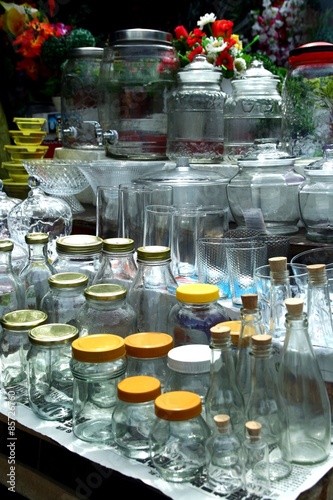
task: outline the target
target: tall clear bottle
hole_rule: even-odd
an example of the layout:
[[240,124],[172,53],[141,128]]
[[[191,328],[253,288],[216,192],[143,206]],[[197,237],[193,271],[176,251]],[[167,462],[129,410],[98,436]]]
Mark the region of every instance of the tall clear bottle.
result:
[[304,303],[303,299],[290,298],[285,301],[287,309],[286,320],[286,335],[281,355],[281,360],[278,375],[278,387],[285,407],[286,417],[286,424],[282,430],[280,443],[282,456],[285,460],[297,464],[310,465],[318,463],[326,459],[330,453],[331,445],[331,415],[330,404],[327,392],[320,368],[311,343],[308,328],[308,316],[303,310]]
[[25,265],[19,275],[23,282],[25,289],[26,303],[27,309],[40,309],[41,300],[48,291],[49,289],[49,285],[48,278],[56,272],[54,268],[48,259],[48,247],[49,235],[46,233],[29,233],[24,237],[28,247],[28,259]]
[[170,267],[171,259],[170,248],[161,246],[147,246],[137,248],[137,263],[138,267],[136,275],[132,282],[128,292],[127,299],[128,303],[132,305],[137,314],[137,322],[138,332],[161,332],[168,333],[167,326],[168,315],[171,308],[176,302],[176,289],[178,285]]
[[238,346],[236,356],[236,381],[239,389],[243,397],[245,406],[246,407],[251,391],[252,384],[251,373],[251,351],[250,340],[253,335],[261,335],[265,333],[264,326],[262,321],[261,312],[258,306],[258,294],[245,294],[241,296],[242,306],[240,312],[241,327],[238,342]]
[[250,396],[245,409],[245,416],[248,421],[258,421],[262,426],[261,434],[265,439],[269,447],[270,455],[270,480],[274,481],[282,479],[288,476],[291,471],[291,464],[281,459],[281,451],[279,447],[280,436],[282,428],[286,425],[285,418],[285,413],[281,397],[278,390],[277,381],[277,374],[272,353],[272,336],[266,334],[262,335],[254,335],[251,339],[252,365],[252,386]]
[[291,290],[289,276],[289,272],[287,266],[287,257],[273,257],[268,260],[270,267],[270,329],[269,333],[275,338],[283,340],[285,335],[285,316],[286,312],[285,299],[290,298],[291,296]]
[[211,368],[210,383],[205,400],[205,418],[212,431],[216,431],[216,424],[213,418],[219,414],[224,414],[229,415],[234,432],[243,439],[244,434],[245,414],[244,401],[236,382],[234,362],[232,351],[230,335],[230,328],[222,324],[218,324],[211,328],[211,340],[210,344],[211,354]]
[[26,308],[26,304],[24,286],[22,280],[14,271],[12,265],[12,254],[14,247],[13,241],[6,239],[0,240],[0,317],[1,317],[8,312]]

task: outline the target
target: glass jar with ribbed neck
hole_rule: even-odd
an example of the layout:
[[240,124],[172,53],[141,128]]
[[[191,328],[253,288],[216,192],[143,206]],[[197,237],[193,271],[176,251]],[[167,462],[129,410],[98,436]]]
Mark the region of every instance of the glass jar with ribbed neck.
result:
[[12,265],[12,255],[14,247],[14,242],[10,240],[5,239],[0,241],[0,316],[2,316],[8,312],[26,308],[25,292],[23,283],[20,277],[14,272]]
[[85,303],[84,291],[88,283],[88,278],[85,274],[73,272],[56,273],[48,278],[49,286],[49,290],[41,300],[41,309],[47,313],[50,323],[69,323],[77,327],[76,316],[80,308]]
[[128,335],[137,332],[137,316],[135,311],[131,305],[127,303],[127,292],[126,288],[118,284],[106,283],[102,284],[96,284],[86,288],[83,293],[85,300],[84,304],[78,310],[76,316],[76,323],[80,332],[80,336],[99,333],[111,333],[124,338]]
[[151,331],[169,333],[167,329],[167,320],[170,309],[176,302],[176,291],[178,284],[171,270],[171,255],[169,247],[159,246],[147,246],[137,248],[137,261],[138,269],[129,289],[127,299],[137,313],[137,322],[138,332],[146,332]]
[[93,280],[92,284],[103,283],[114,283],[122,285],[128,290],[137,272],[137,265],[134,256],[135,249],[133,240],[129,238],[108,238],[103,240],[101,259],[99,268]]

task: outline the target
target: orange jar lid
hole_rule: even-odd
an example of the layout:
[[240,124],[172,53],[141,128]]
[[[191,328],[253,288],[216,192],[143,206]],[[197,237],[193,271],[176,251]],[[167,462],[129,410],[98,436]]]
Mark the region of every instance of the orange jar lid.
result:
[[111,334],[93,334],[86,336],[80,337],[72,342],[72,357],[78,361],[90,363],[100,363],[113,361],[123,357],[126,353],[125,348],[124,339],[119,336]]
[[170,421],[182,421],[197,417],[202,413],[202,405],[200,396],[194,392],[186,391],[170,391],[162,394],[155,399],[155,415],[160,418]]
[[125,402],[134,403],[142,403],[155,400],[161,393],[161,385],[160,381],[156,378],[151,376],[140,375],[136,376],[128,377],[119,382],[117,388],[117,395],[120,400]]
[[125,339],[126,354],[129,356],[139,358],[156,358],[166,356],[173,347],[174,343],[172,336],[166,333],[154,332],[142,332],[128,335]]

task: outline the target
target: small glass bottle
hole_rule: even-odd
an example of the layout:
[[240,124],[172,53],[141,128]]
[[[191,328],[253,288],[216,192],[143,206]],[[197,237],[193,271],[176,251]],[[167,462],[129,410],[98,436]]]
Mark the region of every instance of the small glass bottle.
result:
[[328,457],[331,447],[331,415],[330,404],[327,392],[317,359],[314,352],[309,335],[307,314],[303,310],[304,303],[302,299],[291,298],[285,300],[287,309],[286,320],[286,335],[280,359],[280,365],[278,375],[278,387],[285,407],[286,417],[286,424],[282,430],[280,444],[282,456],[285,460],[296,464],[311,465],[322,462]]
[[211,333],[210,354],[211,358],[210,369],[210,382],[205,401],[205,418],[212,431],[216,431],[216,424],[214,420],[215,415],[223,413],[229,415],[234,432],[242,439],[244,434],[245,412],[243,397],[236,383],[234,361],[231,348],[230,327],[218,324],[211,328]]
[[29,233],[25,236],[25,240],[28,247],[28,259],[25,265],[19,274],[25,288],[26,304],[27,308],[32,309],[39,309],[41,304],[42,299],[49,289],[48,278],[53,275],[56,271],[48,259],[47,246],[48,248],[49,235],[45,233],[39,233]]
[[118,383],[117,392],[117,396],[118,400],[115,406],[112,416],[112,429],[115,444],[125,456],[138,459],[146,459],[150,457],[149,434],[155,420],[154,401],[161,393],[161,385],[159,380],[151,376],[139,375],[135,376],[127,377]]
[[47,322],[47,314],[39,310],[25,310],[18,310],[6,313],[0,318],[0,322],[2,329],[0,333],[0,377],[2,393],[13,401],[25,403],[28,402],[27,381],[27,355],[30,345],[28,335],[31,329]]
[[168,334],[160,332],[142,332],[128,335],[125,339],[125,345],[127,357],[126,377],[142,375],[152,376],[160,380],[162,392],[164,389],[168,372],[167,359],[168,354],[172,349],[174,344],[172,336]]
[[262,426],[259,422],[253,421],[249,421],[245,423],[246,435],[243,444],[243,456],[244,478],[244,487],[247,493],[257,495],[270,497],[270,479],[269,450],[268,445],[261,433]]
[[307,310],[310,340],[311,340],[313,346],[333,348],[333,323],[331,307],[331,303],[328,285],[327,273],[325,264],[307,265],[308,276]]
[[122,285],[128,290],[137,272],[137,266],[134,257],[134,240],[127,238],[109,238],[103,240],[101,259],[100,266],[93,280],[93,284],[102,283],[114,283]]
[[0,241],[0,316],[2,316],[8,312],[26,308],[25,292],[23,283],[20,277],[14,272],[12,265],[12,254],[14,247],[14,243],[10,240],[4,239]]
[[188,482],[198,477],[205,470],[205,444],[210,434],[210,430],[202,415],[202,406],[200,396],[192,392],[186,391],[170,391],[157,397],[154,402],[156,419],[151,429],[149,440],[151,460],[157,471],[164,480],[179,483]]
[[291,289],[286,257],[273,257],[268,260],[270,268],[270,328],[269,332],[272,336],[274,338],[283,340],[285,336],[285,316],[286,312],[285,299],[291,297]]
[[72,342],[72,358],[69,364],[74,378],[73,391],[73,432],[76,437],[84,441],[96,443],[109,442],[113,440],[112,429],[112,413],[117,401],[117,385],[125,376],[126,364],[127,362],[124,341],[120,336],[109,334],[97,334],[78,338]]
[[214,421],[217,432],[214,432],[208,439],[206,443],[206,466],[208,483],[216,494],[228,495],[242,488],[243,484],[242,443],[237,435],[233,431],[229,415],[218,414],[214,416]]
[[261,319],[261,312],[258,306],[258,294],[245,294],[241,296],[242,304],[240,311],[241,327],[238,344],[236,359],[236,381],[244,400],[245,407],[246,407],[251,391],[251,355],[250,340],[253,335],[260,335],[265,333],[264,326]]
[[224,310],[218,301],[219,299],[219,289],[217,285],[198,283],[191,283],[178,286],[176,292],[177,303],[171,308],[168,318],[168,332],[174,336],[175,346],[190,344],[204,344],[209,345],[210,341],[210,328],[215,325],[226,320]]
[[88,275],[88,284],[91,285],[100,265],[100,259],[103,241],[102,238],[93,235],[77,234],[61,237],[56,240],[56,251],[57,255],[53,263],[53,265],[57,273],[70,272],[78,272]]
[[278,390],[277,381],[277,374],[272,353],[272,335],[262,334],[264,335],[252,335],[251,340],[252,364],[252,383],[251,392],[245,410],[246,419],[258,422],[262,425],[261,434],[265,439],[269,447],[270,454],[269,458],[270,464],[270,480],[273,481],[284,479],[291,473],[291,465],[281,458],[281,451],[279,447],[280,436],[282,428],[286,425],[285,416],[286,413]]
[[113,284],[96,284],[85,288],[84,293],[85,303],[78,309],[75,320],[80,332],[80,336],[99,333],[112,333],[123,338],[137,331],[137,320],[136,313],[132,306],[127,302],[126,297],[127,293],[126,288],[118,284]]
[[80,307],[85,303],[84,291],[88,283],[88,277],[84,274],[73,272],[66,272],[62,273],[56,273],[48,278],[49,286],[49,290],[41,300],[41,309],[48,314],[48,323],[65,323],[77,326],[76,317]]
[[201,397],[203,415],[205,416],[205,400],[210,382],[210,363],[211,358],[209,345],[201,344],[194,345],[185,345],[176,347],[170,350],[168,354],[168,374],[165,388],[165,392],[182,390],[194,392]]
[[33,412],[43,419],[61,421],[71,418],[72,414],[73,398],[72,399],[73,387],[73,377],[70,369],[71,349],[71,344],[78,336],[78,329],[71,325],[57,323],[38,326],[30,330],[29,335],[30,346],[27,357],[28,365],[28,387],[29,405]]
[[164,332],[169,333],[167,327],[167,320],[170,309],[175,304],[176,300],[175,293],[178,285],[172,273],[170,265],[171,261],[170,248],[161,246],[147,246],[137,248],[137,263],[138,267],[136,275],[132,282],[128,292],[128,301],[136,311],[137,315],[137,326],[139,332]]

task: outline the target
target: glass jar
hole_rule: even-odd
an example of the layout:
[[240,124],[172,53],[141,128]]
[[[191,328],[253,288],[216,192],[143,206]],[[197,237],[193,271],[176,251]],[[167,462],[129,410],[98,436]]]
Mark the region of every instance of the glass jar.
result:
[[137,316],[135,311],[132,306],[128,303],[126,298],[127,294],[125,287],[115,284],[102,283],[100,284],[92,285],[84,290],[85,303],[78,310],[76,316],[76,322],[81,336],[99,333],[111,333],[124,338],[128,335],[137,331]]
[[77,47],[70,50],[68,54],[68,58],[65,62],[62,69],[61,90],[61,139],[63,147],[74,149],[88,149],[92,150],[103,149],[103,144],[101,130],[98,113],[98,84],[100,68],[103,52],[103,48],[93,47]]
[[0,239],[0,317],[8,312],[26,308],[25,288],[23,282],[13,269],[12,262],[12,256],[14,245],[13,241],[6,239]]
[[174,337],[175,347],[188,344],[200,344],[209,345],[210,341],[210,328],[213,326],[226,320],[224,309],[219,303],[219,289],[216,285],[197,283],[179,285],[176,291],[176,296],[177,302],[170,310],[168,317],[168,332]]
[[161,393],[161,385],[159,380],[155,377],[143,375],[135,376],[127,377],[118,383],[117,392],[117,402],[112,415],[112,426],[114,441],[119,450],[126,456],[130,458],[143,459],[150,458],[149,436],[151,428],[155,420],[154,401]]
[[42,299],[40,308],[48,314],[48,319],[49,323],[62,323],[71,324],[78,327],[76,317],[80,308],[85,302],[84,291],[88,283],[88,277],[81,273],[56,273],[48,278],[49,290]]
[[92,284],[93,280],[100,265],[100,260],[103,242],[102,238],[93,235],[77,234],[59,238],[56,241],[56,248],[57,256],[53,263],[53,265],[57,273],[70,272],[76,272],[83,273],[88,276],[88,285]]
[[[128,29],[115,32],[110,47],[105,47],[101,65],[99,91],[99,107],[107,157],[142,160],[166,159],[167,122],[166,101],[167,91],[175,87],[176,73],[179,67],[179,62],[176,50],[172,43],[172,34],[161,31],[148,29]],[[115,136],[114,131],[118,132],[118,140],[114,141]]]
[[194,57],[193,61],[177,73],[178,84],[176,89],[169,93],[167,103],[168,123],[167,146],[167,157],[174,161],[179,157],[188,157],[191,162],[210,163],[217,163],[222,160],[224,148],[224,111],[225,95],[221,88],[222,73],[220,69],[207,61],[206,56],[200,54]]
[[289,52],[289,69],[282,87],[282,106],[283,142],[286,149],[294,156],[306,158],[321,157],[323,145],[333,142],[332,117],[332,106],[333,94],[332,87],[333,65],[333,44],[325,42],[313,42],[298,47]]
[[124,341],[120,336],[109,334],[97,334],[78,338],[72,342],[72,358],[69,364],[74,377],[73,400],[73,432],[76,437],[84,441],[96,443],[113,441],[112,429],[112,413],[117,401],[117,385],[124,378],[127,362]]
[[43,419],[61,421],[71,418],[73,401],[72,395],[73,391],[73,376],[70,369],[71,349],[71,344],[78,336],[78,329],[71,325],[57,323],[38,326],[31,329],[28,336],[30,345],[27,357],[28,365],[28,387],[29,405],[33,412]]
[[332,205],[333,197],[333,144],[328,144],[323,149],[323,158],[314,162],[309,164],[304,170],[305,180],[301,185],[298,194],[300,210],[300,216],[306,230],[306,239],[313,241],[325,243],[333,243],[333,231],[332,233],[333,221]]
[[262,61],[254,60],[241,78],[236,78],[231,81],[232,89],[232,93],[228,95],[225,104],[224,113],[225,143],[224,156],[230,161],[236,161],[241,156],[245,155],[252,146],[254,141],[257,139],[269,138],[276,141],[281,139],[282,113],[281,105],[282,101],[278,87],[280,79],[264,68]]
[[150,448],[151,460],[161,477],[166,481],[182,483],[190,481],[200,476],[205,468],[205,444],[210,434],[210,430],[203,417],[201,400],[199,395],[189,391],[172,391],[160,395],[155,400],[155,412],[156,418],[150,432]]
[[305,177],[294,170],[295,159],[286,152],[279,148],[278,144],[270,141],[258,140],[247,154],[238,159],[239,171],[230,181],[227,187],[227,193],[231,215],[238,226],[261,227],[271,235],[285,235],[297,233],[299,229],[298,224],[300,217],[298,201],[298,189]]
[[146,375],[155,377],[160,381],[162,390],[164,389],[168,372],[167,360],[168,352],[174,347],[173,338],[168,334],[160,332],[142,332],[129,335],[125,338],[125,345],[127,357],[127,362],[126,377],[142,375]]
[[2,393],[12,401],[28,403],[28,394],[27,389],[28,385],[27,378],[27,356],[30,345],[28,334],[31,329],[47,322],[48,316],[44,311],[24,309],[10,312],[5,314],[1,317],[0,322],[2,329],[0,333],[0,377]]

